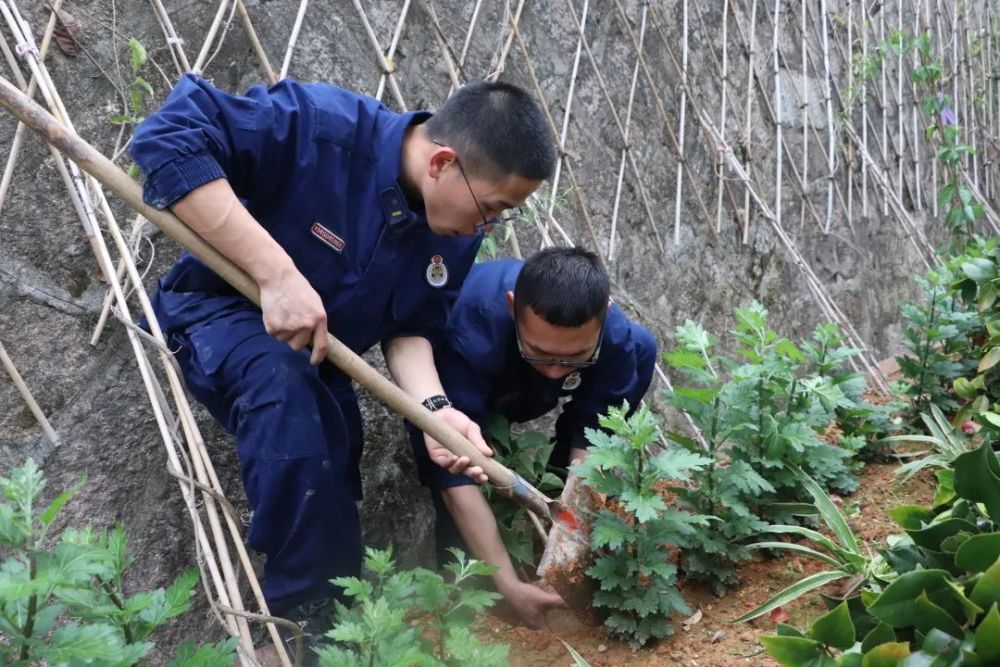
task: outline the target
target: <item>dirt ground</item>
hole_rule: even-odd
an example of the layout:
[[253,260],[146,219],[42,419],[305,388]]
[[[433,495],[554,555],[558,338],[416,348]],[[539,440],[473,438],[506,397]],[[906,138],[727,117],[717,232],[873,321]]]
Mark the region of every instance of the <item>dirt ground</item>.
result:
[[[566,615],[550,616],[553,634],[513,626],[494,616],[483,618],[478,632],[485,641],[508,643],[511,647],[510,664],[515,667],[543,667],[572,665],[573,661],[560,640],[570,643],[593,667],[650,667],[654,666],[707,667],[748,666],[777,667],[777,663],[766,656],[756,639],[758,635],[772,632],[776,621],[766,615],[748,623],[733,626],[730,620],[752,609],[786,586],[821,569],[823,564],[798,556],[784,556],[777,559],[745,563],[741,570],[742,584],[720,599],[703,587],[688,587],[683,591],[693,610],[702,610],[701,619],[684,631],[682,618],[674,618],[675,635],[633,652],[626,643],[609,639],[602,628],[585,628]],[[883,546],[886,536],[900,531],[886,513],[887,509],[906,503],[929,503],[933,496],[934,478],[928,475],[916,477],[901,488],[895,488],[893,477],[897,464],[870,463],[861,472],[861,482],[857,492],[843,500],[843,508],[855,533],[874,551]],[[804,627],[824,611],[817,594],[813,592],[784,608],[793,626]]]

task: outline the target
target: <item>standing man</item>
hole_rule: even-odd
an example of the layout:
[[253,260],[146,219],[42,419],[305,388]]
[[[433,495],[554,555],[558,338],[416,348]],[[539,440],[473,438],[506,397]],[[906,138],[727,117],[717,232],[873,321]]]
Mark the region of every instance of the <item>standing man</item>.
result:
[[[548,248],[523,261],[503,260],[474,265],[449,315],[447,327],[436,342],[433,356],[447,395],[432,399],[438,405],[453,405],[483,427],[492,413],[500,413],[510,422],[524,422],[546,414],[566,399],[556,423],[552,464],[562,468],[586,455],[585,428],[598,428],[598,417],[626,400],[632,408],[638,406],[651,381],[656,357],[656,341],[645,328],[629,321],[621,309],[610,300],[610,278],[596,255],[581,248]],[[544,627],[546,609],[565,605],[560,598],[518,579],[487,501],[472,480],[434,466],[426,453],[423,434],[408,426],[421,482],[430,487],[437,512],[438,549],[464,542],[475,556],[499,568],[493,578],[497,589],[527,624]]]
[[[448,292],[457,292],[473,262],[485,227],[522,202],[553,172],[556,158],[548,127],[536,102],[521,89],[507,83],[475,83],[456,90],[439,112],[392,113],[375,100],[325,84],[301,84],[287,79],[269,88],[254,86],[243,96],[228,95],[193,75],[183,77],[160,110],[138,126],[130,152],[146,176],[144,198],[151,206],[170,209],[209,243],[254,278],[261,290],[260,311],[187,252],[161,281],[153,306],[193,394],[236,438],[244,486],[254,512],[247,536],[249,546],[267,555],[262,588],[272,613],[295,618],[310,613],[314,601],[330,599],[332,577],[360,575],[360,525],[355,503],[361,496],[362,419],[349,377],[324,363],[328,330],[359,355],[381,340],[389,369],[398,383],[420,401],[441,392],[426,332],[445,323]],[[430,441],[427,457],[454,473],[484,481],[483,471]],[[452,408],[437,413],[488,454],[476,424]]]

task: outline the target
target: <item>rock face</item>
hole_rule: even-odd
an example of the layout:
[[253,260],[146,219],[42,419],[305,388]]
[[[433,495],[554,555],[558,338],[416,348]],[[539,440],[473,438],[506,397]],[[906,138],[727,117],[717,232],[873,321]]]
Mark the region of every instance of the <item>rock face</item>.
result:
[[[747,243],[743,243],[731,201],[742,206],[743,188],[731,179],[732,196],[725,194],[720,234],[715,232],[716,152],[688,117],[679,243],[673,241],[677,160],[670,135],[677,132],[681,89],[665,48],[668,44],[680,59],[681,3],[666,0],[649,17],[644,35],[646,67],[640,72],[628,132],[636,169],[626,160],[620,203],[615,202],[623,140],[605,94],[624,124],[636,58],[630,37],[612,1],[591,2],[586,28],[588,44],[603,76],[597,78],[585,51],[581,59],[565,148],[568,161],[552,203],[555,218],[574,241],[608,252],[614,211],[618,210],[611,267],[618,297],[666,344],[674,327],[689,317],[718,332],[728,328],[731,308],[757,297],[771,309],[775,326],[788,335],[806,335],[822,317],[791,259],[754,206]],[[10,383],[0,379],[0,474],[31,456],[43,464],[52,490],[64,488],[86,473],[90,482],[65,512],[66,524],[124,522],[136,557],[132,580],[145,586],[163,584],[194,560],[190,523],[175,481],[166,473],[164,452],[123,327],[112,320],[97,346],[88,344],[107,289],[47,149],[38,137],[27,136],[0,221],[0,338],[64,441],[53,449]],[[434,107],[445,99],[450,87],[449,68],[437,38],[436,19],[456,59],[468,49],[463,74],[474,79],[503,67],[503,78],[531,87],[536,77],[557,127],[561,127],[578,38],[569,3],[526,3],[517,37],[509,40],[500,3],[484,3],[470,40],[465,41],[473,4],[456,0],[413,3],[393,63],[400,96],[409,108]],[[898,351],[897,303],[915,293],[910,277],[923,268],[895,219],[879,216],[880,202],[873,198],[868,217],[849,218],[838,204],[829,235],[814,221],[786,167],[783,223],[804,257],[879,358]],[[155,90],[151,99],[140,94],[143,114],[160,105],[177,73],[150,3],[112,0],[79,0],[66,5],[83,27],[80,56],[68,57],[53,45],[46,63],[80,135],[107,154],[118,153],[131,130],[111,123],[136,86],[127,41],[133,36],[144,45],[150,60],[139,73]],[[398,417],[364,394],[362,400],[366,431],[364,518],[367,544],[393,544],[405,563],[428,562],[432,520],[427,493],[416,484],[411,454]],[[291,63],[290,74],[302,80],[325,80],[374,95],[382,75],[360,15],[349,2],[310,5]],[[719,8],[691,20],[690,88],[695,105],[718,124],[721,78],[715,71],[713,50],[719,48]],[[204,72],[225,90],[240,91],[263,79],[238,17],[223,10],[223,46],[210,49]],[[247,9],[273,64],[279,67],[299,3],[288,0],[246,0]],[[802,153],[801,90],[811,105],[822,102],[822,70],[812,69],[804,87],[801,72],[783,68],[784,85],[777,109],[789,116],[786,139],[791,156]],[[752,154],[760,193],[773,209],[774,124],[756,96],[746,143]],[[219,3],[163,1],[193,62]],[[200,422],[218,472],[235,505],[246,508],[231,440],[199,408]],[[169,240],[148,233],[140,238],[137,255],[149,291],[179,252]],[[747,61],[730,22],[730,141],[746,100]],[[809,202],[823,215],[826,199],[825,141],[807,133],[810,158],[805,183]],[[379,43],[390,44],[401,2],[362,2]],[[203,607],[170,629],[164,651],[178,638],[216,635]],[[39,36],[50,11],[42,0],[18,0],[22,15]],[[522,253],[539,248],[542,236],[530,220],[515,227]],[[643,2],[625,1],[631,31],[638,37]],[[16,123],[0,113],[0,146],[10,146]],[[758,17],[759,53],[769,53],[770,23]],[[780,42],[790,54],[785,64],[802,62],[791,30]],[[825,113],[812,107],[809,122],[825,138]],[[111,201],[120,224],[133,218],[120,202]],[[832,76],[843,82],[847,65],[835,56]],[[575,180],[593,226],[593,237],[572,186]],[[839,189],[847,190],[843,159],[835,176]],[[521,39],[531,55],[531,69],[521,53]],[[541,192],[542,209],[551,202],[548,187]],[[773,86],[760,63],[761,86]],[[652,231],[654,224],[666,250],[661,252]],[[384,100],[398,108],[389,85]],[[366,358],[381,365],[377,350]]]

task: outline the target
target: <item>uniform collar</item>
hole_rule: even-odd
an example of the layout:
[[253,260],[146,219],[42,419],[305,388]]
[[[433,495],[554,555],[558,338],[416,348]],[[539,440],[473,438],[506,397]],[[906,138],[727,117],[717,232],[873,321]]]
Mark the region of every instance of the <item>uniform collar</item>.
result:
[[377,161],[377,177],[379,201],[386,224],[399,231],[420,223],[426,226],[426,219],[423,211],[415,211],[411,209],[399,180],[401,175],[402,143],[406,130],[412,125],[426,121],[432,114],[426,111],[416,111],[399,114],[380,107],[373,145]]

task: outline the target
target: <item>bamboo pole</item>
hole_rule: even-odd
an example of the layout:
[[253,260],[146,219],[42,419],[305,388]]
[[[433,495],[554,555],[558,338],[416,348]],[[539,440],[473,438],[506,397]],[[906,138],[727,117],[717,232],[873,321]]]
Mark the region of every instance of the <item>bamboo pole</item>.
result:
[[[755,38],[757,19],[757,6],[758,0],[752,0],[749,36],[747,43],[748,61],[748,70],[746,90],[746,102],[744,120],[744,135],[741,142],[742,146],[745,168],[748,173],[752,170],[752,154],[751,150],[752,140],[752,105],[754,97],[753,90],[753,82],[755,69],[754,60],[756,52],[756,42]],[[742,239],[743,244],[747,244],[749,240],[750,214],[750,189],[746,188],[744,194],[743,214],[744,224]]]
[[687,98],[688,57],[689,45],[689,0],[683,0],[683,14],[682,65],[681,82],[682,88],[679,112],[678,130],[680,153],[676,176],[675,193],[674,246],[680,246],[680,229],[682,205],[683,179],[683,166],[688,162],[685,156],[685,145]]
[[828,138],[827,153],[827,204],[824,231],[827,235],[831,232],[833,211],[835,167],[835,130],[833,112],[831,82],[831,71],[829,53],[829,32],[827,22],[827,0],[821,0],[822,37],[823,43],[824,67],[824,96],[827,120],[827,134]]
[[309,0],[300,0],[299,6],[286,49],[282,65],[279,74],[279,79],[283,79],[287,77],[294,50],[309,3]]
[[[853,35],[854,17],[854,0],[847,0],[848,13],[847,24],[847,52],[845,60],[848,79],[848,89],[850,97],[849,108],[845,109],[846,114],[845,123],[853,127],[855,114],[853,98],[855,94],[854,67],[854,39]],[[846,149],[847,155],[847,168],[845,172],[847,184],[847,217],[849,224],[853,224],[854,210],[854,186],[855,160],[853,152],[853,144],[848,144]]]
[[[114,279],[115,272],[102,235],[101,229],[89,204],[90,194],[78,174],[75,162],[70,162],[71,170],[77,175],[70,177],[60,156],[55,162],[68,185],[72,178],[78,185],[79,196],[70,188],[76,209],[87,213],[80,216],[90,237],[102,271],[112,280],[112,286],[128,324],[132,324],[126,307],[122,289]],[[214,505],[208,513],[217,547],[225,556],[223,563],[224,579],[217,588],[217,594],[224,604],[242,607],[237,583],[228,558],[228,551],[217,520],[213,520]],[[68,113],[42,62],[35,56],[27,59],[34,76],[40,81],[40,87],[49,105],[72,133],[72,126]],[[17,39],[30,44],[30,32],[17,12],[16,4],[0,0],[0,9]],[[91,177],[93,189],[110,230],[123,251],[122,258],[128,258],[128,251],[100,185]],[[232,633],[240,635],[244,650],[254,653],[245,619],[226,617]],[[140,279],[132,262],[126,262],[126,267],[131,267],[132,276],[142,303],[145,294]],[[145,365],[140,344],[132,331],[129,337],[134,339],[141,372]],[[186,405],[182,387],[178,378],[173,377],[175,395]],[[146,299],[146,315],[153,325],[156,319]],[[169,378],[173,372],[173,366],[163,361]],[[150,386],[151,400],[155,400],[156,391]],[[250,565],[247,558],[243,567]],[[173,461],[174,467],[179,469],[177,462]]]
[[[729,0],[723,0],[722,21],[722,77],[720,120],[719,126],[722,139],[726,141],[727,127],[727,113],[728,59],[728,44]],[[718,188],[716,206],[716,233],[721,234],[723,202],[723,193],[726,182],[725,178],[726,172],[724,163],[721,156],[717,156]]]
[[5,369],[22,398],[51,444],[57,448],[60,444],[60,439],[43,411],[35,399],[27,385],[15,366],[0,340],[0,363]]
[[247,9],[243,0],[237,0],[237,7],[245,33],[250,42],[256,56],[267,81],[269,85],[273,85],[279,81],[279,77],[274,71],[266,52],[259,38],[251,20]]
[[552,180],[548,209],[549,213],[553,212],[556,202],[563,161],[566,155],[566,142],[580,61],[584,46],[587,17],[589,8],[589,0],[583,0],[583,6],[579,22],[578,37],[570,78],[562,122],[561,130],[558,136],[558,143],[559,157]]
[[226,8],[231,0],[221,0],[218,8],[201,49],[191,70],[195,74],[201,75],[203,71],[211,47],[215,40],[216,35],[225,15]]
[[[614,258],[616,233],[620,202],[624,179],[625,168],[627,157],[626,152],[629,151],[630,140],[629,136],[635,93],[637,86],[639,70],[638,54],[633,69],[625,121],[625,144],[621,150],[616,188],[613,205],[607,255],[607,260],[610,265]],[[639,49],[643,49],[647,22],[648,5],[643,4],[640,24]]]
[[166,10],[162,4],[161,0],[150,0],[155,15],[164,32],[168,48],[180,74],[191,70],[190,64],[182,48],[183,40],[179,38]]
[[809,158],[809,97],[808,54],[806,39],[807,0],[802,0],[800,4],[800,34],[802,98],[800,102],[802,129],[802,174],[803,180],[807,187],[803,192],[800,207],[800,230],[804,228],[806,215],[806,201],[809,195],[808,182]]
[[380,66],[383,72],[386,76],[394,99],[402,111],[406,111],[407,108],[404,102],[394,74],[395,70],[395,65],[386,56],[370,23],[366,12],[360,0],[353,0],[354,5],[359,14],[366,34],[372,47],[379,61]]
[[[384,62],[391,63],[394,68],[395,56],[401,35],[405,25],[410,5],[410,0],[404,0],[400,13]],[[377,88],[375,98],[381,101],[389,75],[390,70],[383,69]],[[438,25],[436,17],[431,9],[430,13],[436,26]],[[450,66],[451,61],[446,49],[444,52]],[[452,71],[453,83],[457,75]]]
[[905,119],[903,108],[904,101],[903,96],[903,75],[905,59],[902,42],[903,38],[903,16],[901,0],[897,0],[896,31],[897,39],[901,41],[896,61],[896,101],[897,141],[895,149],[897,176],[896,187],[898,192],[903,192],[904,172],[903,158],[905,150],[905,140],[906,136]]
[[[23,123],[18,123],[15,132],[13,141],[0,182],[0,211],[2,211],[13,176],[17,161],[26,133],[26,129]],[[58,12],[61,8],[62,0],[54,0],[51,13],[44,32],[39,52],[42,59],[46,57],[57,20]],[[12,71],[18,71],[16,61],[8,46],[4,42],[4,55]],[[32,76],[27,84],[26,93],[29,97],[33,97],[37,86],[37,80]]]
[[[885,8],[883,5],[879,11],[879,51],[881,59],[880,68],[881,92],[881,107],[880,111],[881,121],[881,149],[883,157],[882,169],[885,180],[892,180],[889,172],[888,149],[889,132],[888,125],[888,60],[885,46],[887,42],[885,32]],[[881,212],[883,216],[888,215],[888,194],[883,191],[882,206]]]
[[[911,165],[914,172],[914,180],[916,189],[915,204],[916,211],[922,210],[924,206],[923,186],[921,171],[922,154],[920,140],[920,115],[916,82],[911,76],[910,90],[911,94],[911,116],[912,136]],[[913,32],[914,38],[919,37],[921,30],[920,20],[922,5],[919,1],[914,11]],[[917,51],[913,49],[911,65],[911,72],[919,66]]]
[[466,34],[459,60],[459,69],[463,70],[479,15],[482,3],[482,0],[476,0]]
[[784,154],[782,134],[783,130],[783,120],[781,114],[781,86],[778,51],[779,19],[779,13],[781,9],[781,0],[775,0],[775,4],[772,37],[772,54],[774,89],[776,118],[775,123],[775,131],[776,139],[774,212],[776,221],[780,226],[782,219],[782,189],[783,183],[782,170]]

